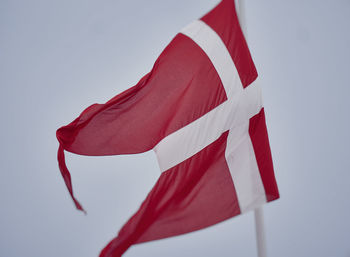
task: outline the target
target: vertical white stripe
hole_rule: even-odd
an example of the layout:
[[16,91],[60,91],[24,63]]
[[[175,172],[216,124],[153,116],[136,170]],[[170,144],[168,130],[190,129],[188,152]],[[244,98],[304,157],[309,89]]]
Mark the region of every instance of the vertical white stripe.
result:
[[243,90],[239,76],[237,70],[227,49],[225,45],[217,33],[213,30],[206,24],[202,21],[196,20],[181,30],[181,32],[192,39],[206,54],[209,58],[216,70],[220,78],[225,89],[226,94],[228,99],[232,97],[232,95],[238,92]]
[[265,190],[264,189],[257,164],[254,151],[248,130],[249,128],[249,121],[246,123],[239,127],[230,130],[227,141],[227,145],[225,155],[230,172],[232,177],[240,207],[242,213],[246,212],[253,209],[261,204],[266,202]]

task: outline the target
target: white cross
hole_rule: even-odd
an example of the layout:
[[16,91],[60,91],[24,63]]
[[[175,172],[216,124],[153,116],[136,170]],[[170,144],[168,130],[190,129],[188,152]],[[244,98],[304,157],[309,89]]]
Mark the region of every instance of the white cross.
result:
[[249,134],[249,119],[261,111],[262,106],[261,89],[255,81],[244,89],[243,87],[236,68],[230,55],[225,45],[215,31],[203,22],[198,20],[190,24],[180,32],[192,39],[207,55],[214,66],[223,84],[226,94],[227,100],[206,114],[182,128],[169,135],[159,142],[154,149],[156,153],[159,165],[162,172],[167,170],[177,165],[200,151],[219,138],[225,132],[229,130],[225,155],[226,159],[235,187],[240,208],[242,213],[252,209],[266,202],[265,192],[258,168],[253,147]]

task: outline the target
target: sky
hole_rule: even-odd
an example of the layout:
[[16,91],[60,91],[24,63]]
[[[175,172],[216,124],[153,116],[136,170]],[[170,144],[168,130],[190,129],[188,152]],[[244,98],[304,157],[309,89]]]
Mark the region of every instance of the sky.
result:
[[[86,216],[75,209],[58,170],[56,157],[58,145],[55,135],[56,129],[72,121],[83,109],[94,103],[102,103],[135,84],[152,66],[159,54],[181,28],[203,15],[217,4],[218,0],[194,0],[102,1],[92,0],[58,1],[36,0],[29,1],[13,0],[0,0],[0,112],[2,119],[0,129],[0,257],[80,257],[95,257],[137,209],[160,175],[154,153],[106,157],[87,157],[66,153],[67,164],[71,172],[75,194],[88,212]],[[264,206],[268,257],[350,257],[350,199],[349,109],[350,0],[311,0],[307,1],[245,0],[245,6],[248,44],[258,71],[263,93],[267,123],[276,176],[281,198]],[[198,256],[245,257],[257,256],[253,213],[247,213],[206,229],[185,235],[133,246],[126,252],[125,257],[147,256],[188,257]]]

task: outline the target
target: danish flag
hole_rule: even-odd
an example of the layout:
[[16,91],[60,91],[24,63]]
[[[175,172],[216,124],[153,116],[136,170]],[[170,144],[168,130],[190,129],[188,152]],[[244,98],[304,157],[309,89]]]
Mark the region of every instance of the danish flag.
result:
[[267,202],[277,199],[279,195],[275,179],[261,96],[261,90],[257,80],[257,73],[238,21],[233,0],[223,0],[206,15],[190,24],[178,33],[157,59],[150,73],[144,76],[135,86],[116,96],[104,104],[95,104],[89,107],[73,122],[57,130],[57,135],[60,145],[58,152],[59,167],[69,191],[78,209],[84,210],[73,195],[70,175],[64,161],[64,150],[77,154],[95,156],[125,154],[135,154],[154,149],[160,166],[161,174],[157,182],[139,209],[122,228],[117,236],[101,252],[100,257],[112,257],[120,256],[133,244],[179,235],[204,228],[258,207]]

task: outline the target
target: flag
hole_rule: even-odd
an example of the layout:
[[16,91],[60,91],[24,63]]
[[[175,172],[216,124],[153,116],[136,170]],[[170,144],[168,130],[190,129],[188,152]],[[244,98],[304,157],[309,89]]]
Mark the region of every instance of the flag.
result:
[[64,150],[77,154],[95,156],[142,153],[153,149],[157,157],[161,172],[159,179],[138,210],[121,229],[118,234],[101,252],[100,257],[113,257],[120,256],[133,244],[179,235],[204,228],[253,209],[267,202],[277,199],[279,195],[275,179],[261,96],[261,90],[257,81],[258,76],[238,20],[233,0],[223,0],[212,10],[200,19],[193,22],[180,31],[163,51],[156,61],[151,71],[146,75],[133,87],[116,96],[104,104],[94,104],[82,112],[80,116],[71,123],[57,130],[57,137],[59,141],[58,160],[60,169],[68,189],[77,208],[83,210],[73,193],[70,175],[64,160]]

